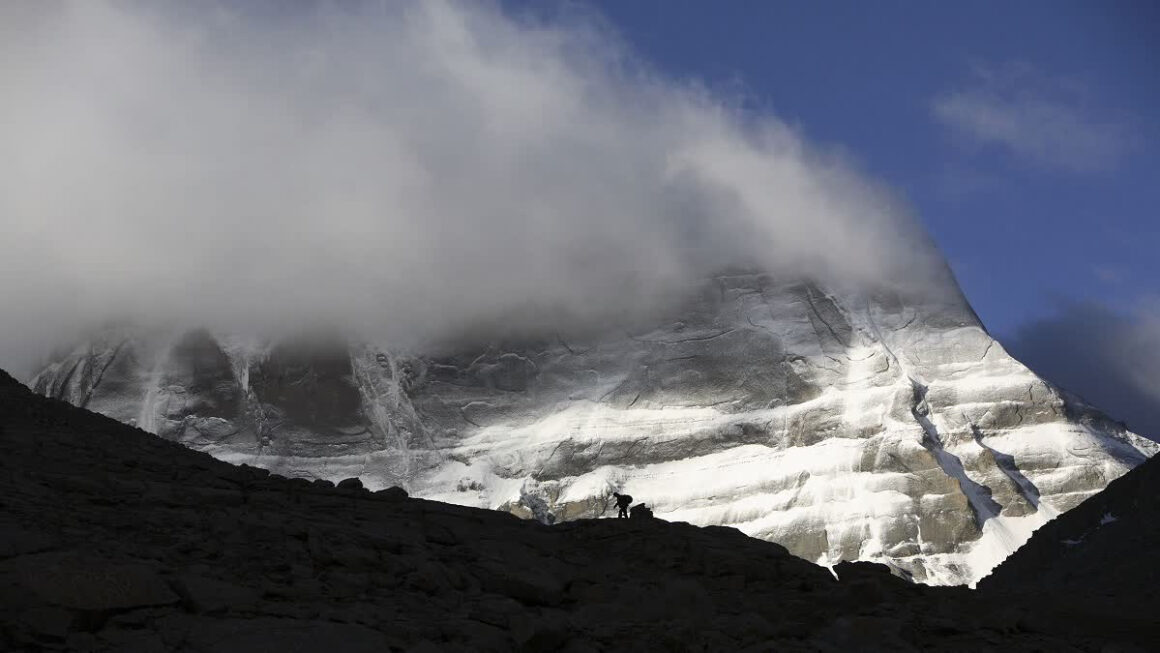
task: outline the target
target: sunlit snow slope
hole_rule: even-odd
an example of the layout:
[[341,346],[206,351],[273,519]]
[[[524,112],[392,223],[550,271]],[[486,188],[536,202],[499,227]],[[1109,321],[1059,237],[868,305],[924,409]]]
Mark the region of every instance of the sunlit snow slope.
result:
[[1037,526],[1074,506],[1156,452],[1157,446],[1038,378],[988,335],[955,287],[934,300],[883,293],[839,293],[808,282],[779,283],[765,274],[719,275],[684,306],[654,328],[578,340],[559,337],[462,350],[397,353],[366,344],[245,341],[200,330],[166,333],[111,329],[47,367],[32,383],[36,390],[138,425],[226,460],[262,466],[285,474],[333,479],[358,475],[370,486],[402,485],[419,497],[504,510],[549,521],[606,514],[612,491],[627,491],[664,519],[735,526],[752,535],[781,543],[800,556],[826,565],[845,559],[883,561],[926,583],[972,583],[1022,544]]

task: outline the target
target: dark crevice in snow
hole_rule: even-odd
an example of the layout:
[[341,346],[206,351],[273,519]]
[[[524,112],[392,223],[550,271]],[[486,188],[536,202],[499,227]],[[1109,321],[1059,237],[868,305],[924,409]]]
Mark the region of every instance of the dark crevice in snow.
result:
[[980,361],[985,360],[987,356],[993,347],[996,341],[994,339],[990,339],[983,353],[979,359]]
[[990,489],[972,480],[967,475],[960,458],[945,450],[936,427],[928,417],[929,408],[926,402],[927,387],[912,379],[914,391],[914,402],[911,409],[912,414],[924,431],[922,444],[934,457],[942,470],[957,481],[971,508],[977,528],[981,530],[986,521],[998,515],[1002,508],[992,497]]
[[[1024,499],[1038,511],[1040,499],[1040,492],[1036,485],[1019,469],[1012,455],[1000,452],[985,444],[982,433],[977,426],[972,424],[971,428],[973,436],[977,444],[992,455],[998,467],[1015,485]],[[1020,414],[1020,423],[1023,418]]]
[[[806,297],[811,310],[816,317],[826,327],[833,339],[847,349],[849,348],[849,343],[839,336],[832,324],[823,317],[815,302],[814,295],[814,290],[808,286],[806,288]],[[827,301],[829,301],[836,311],[838,310],[836,305],[833,300],[823,294]]]

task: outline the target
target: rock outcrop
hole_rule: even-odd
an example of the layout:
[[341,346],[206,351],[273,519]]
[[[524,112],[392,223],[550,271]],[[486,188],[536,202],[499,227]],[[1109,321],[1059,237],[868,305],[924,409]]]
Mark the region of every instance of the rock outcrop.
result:
[[1088,613],[1100,612],[1110,622],[1135,617],[1155,619],[1160,612],[1160,459],[1154,458],[1113,482],[1102,492],[1088,499],[1071,511],[1041,528],[1030,541],[981,582],[981,588],[1012,593],[1048,594],[1064,599],[1081,600]]
[[37,391],[100,412],[229,461],[263,467],[282,474],[335,481],[358,475],[372,490],[397,485],[422,498],[507,511],[548,523],[601,516],[609,509],[611,493],[623,488],[648,503],[658,517],[701,525],[727,525],[787,547],[794,555],[829,566],[843,560],[880,561],[923,583],[975,582],[1019,546],[1037,526],[1068,510],[1153,454],[1158,447],[1032,374],[989,336],[952,282],[941,292],[843,291],[749,272],[718,276],[663,321],[615,333],[553,336],[403,352],[331,339],[309,342],[261,342],[207,333],[110,330],[48,366],[32,383]]

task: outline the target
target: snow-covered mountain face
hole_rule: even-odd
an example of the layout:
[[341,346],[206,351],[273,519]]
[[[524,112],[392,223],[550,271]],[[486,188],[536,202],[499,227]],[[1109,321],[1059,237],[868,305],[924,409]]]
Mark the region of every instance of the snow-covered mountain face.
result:
[[416,352],[392,351],[369,343],[258,341],[194,330],[168,333],[111,329],[45,368],[33,381],[33,389],[138,426],[229,461],[261,466],[283,474],[335,480],[357,475],[371,488],[400,484],[414,495],[553,521],[608,515],[612,491],[628,492],[664,519],[734,526],[751,535],[780,543],[797,555],[824,565],[852,559],[885,562],[923,583],[973,583],[1023,543],[1035,528],[1081,502],[1157,451],[1157,446],[1046,383],[1010,356],[986,333],[956,287],[939,296],[834,291],[813,283],[780,282],[765,274],[719,275],[670,319],[630,332]]

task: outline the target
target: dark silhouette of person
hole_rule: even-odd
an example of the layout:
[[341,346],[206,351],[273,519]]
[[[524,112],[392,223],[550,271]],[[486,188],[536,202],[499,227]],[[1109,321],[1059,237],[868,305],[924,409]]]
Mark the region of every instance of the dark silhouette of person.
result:
[[617,493],[613,493],[616,498],[616,504],[619,509],[618,518],[628,518],[629,516],[628,510],[633,499],[630,495]]

